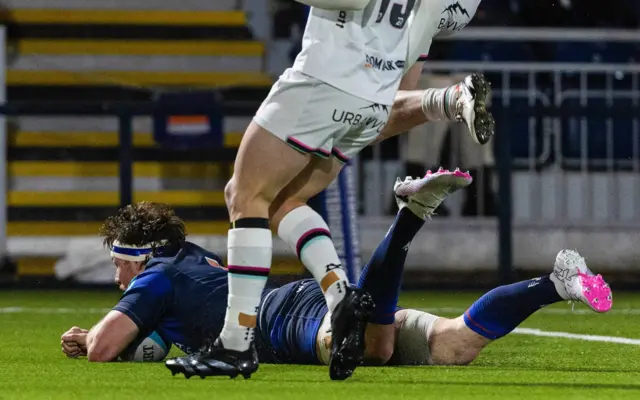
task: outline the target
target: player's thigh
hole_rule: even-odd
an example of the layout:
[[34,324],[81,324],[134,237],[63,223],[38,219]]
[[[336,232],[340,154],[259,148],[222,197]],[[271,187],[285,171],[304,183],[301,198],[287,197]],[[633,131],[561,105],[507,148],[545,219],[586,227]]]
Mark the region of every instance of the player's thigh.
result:
[[343,163],[332,157],[326,159],[318,157],[314,157],[300,174],[299,174],[281,190],[271,205],[270,212],[270,217],[272,222],[272,226],[277,229],[278,224],[286,214],[292,210],[305,204],[311,198],[327,188],[338,175],[343,167]]
[[301,153],[293,149],[279,138],[253,121],[246,130],[239,148],[234,165],[234,172],[231,183],[228,188],[235,199],[231,202],[237,202],[241,198],[261,195],[270,202],[284,186],[293,179],[299,171],[303,170],[310,160],[310,156]]
[[334,103],[343,101],[346,94],[313,78],[295,71],[287,70],[273,86],[267,97],[259,108],[240,145],[234,169],[234,175],[228,189],[232,203],[251,201],[253,197],[262,197],[270,203],[281,190],[305,168],[314,155],[329,158],[334,138],[349,128],[343,124],[332,120]]
[[429,338],[429,344],[432,364],[437,365],[466,365],[473,361],[484,347],[491,341],[479,335],[467,327],[462,316],[454,319],[439,318],[433,325]]

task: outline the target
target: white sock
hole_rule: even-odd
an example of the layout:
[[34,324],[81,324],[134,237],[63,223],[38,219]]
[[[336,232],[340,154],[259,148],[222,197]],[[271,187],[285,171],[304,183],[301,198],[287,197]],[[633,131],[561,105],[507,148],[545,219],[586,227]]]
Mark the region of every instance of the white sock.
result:
[[228,231],[228,304],[223,328],[220,334],[220,338],[225,348],[240,351],[248,350],[254,338],[254,332],[257,321],[257,312],[270,269],[272,256],[272,234],[269,228],[235,228]]
[[425,89],[422,99],[422,110],[429,121],[450,121],[455,120],[456,110],[456,105],[457,101],[460,96],[460,83],[443,89]]
[[336,251],[327,225],[320,215],[306,205],[295,209],[287,214],[280,223],[277,234],[294,249],[301,261],[314,277],[319,284],[325,296],[329,311],[332,312],[345,296],[348,279]]

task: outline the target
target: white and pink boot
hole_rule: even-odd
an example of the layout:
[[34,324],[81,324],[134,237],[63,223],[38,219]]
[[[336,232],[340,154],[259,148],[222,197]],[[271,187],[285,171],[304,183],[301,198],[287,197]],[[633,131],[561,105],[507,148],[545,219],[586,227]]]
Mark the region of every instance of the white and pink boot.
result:
[[554,284],[559,295],[564,299],[570,301],[580,301],[596,312],[601,313],[609,311],[612,306],[612,292],[609,286],[604,280],[600,274],[594,275],[588,268],[584,259],[577,251],[565,249],[559,252],[556,258],[553,271],[550,278]]
[[397,204],[400,209],[407,207],[415,214],[426,220],[432,216],[435,209],[452,193],[471,184],[473,179],[468,172],[463,172],[458,169],[451,171],[440,168],[437,172],[428,171],[423,178],[418,178],[406,177],[402,182],[399,177],[394,186],[394,191]]

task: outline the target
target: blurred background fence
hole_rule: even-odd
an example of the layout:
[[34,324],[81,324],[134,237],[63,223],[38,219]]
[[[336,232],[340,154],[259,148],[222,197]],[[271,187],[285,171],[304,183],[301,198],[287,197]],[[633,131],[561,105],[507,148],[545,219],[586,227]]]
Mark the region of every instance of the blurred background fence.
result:
[[[241,135],[277,75],[289,64],[298,44],[304,12],[295,2],[190,0],[178,3],[160,0],[100,2],[5,0],[1,15],[6,28],[4,139],[6,143],[6,202],[0,209],[1,250],[5,256],[3,280],[12,284],[61,281],[110,282],[113,270],[96,234],[101,222],[121,205],[132,200],[168,201],[186,221],[191,239],[224,254],[227,215],[222,194]],[[414,285],[481,284],[550,268],[555,253],[565,246],[579,249],[595,269],[617,275],[620,282],[635,284],[640,276],[640,70],[640,44],[635,3],[621,1],[629,7],[613,15],[579,7],[599,7],[590,1],[558,6],[553,14],[545,10],[546,1],[484,1],[473,24],[453,37],[434,42],[421,86],[437,87],[452,84],[469,72],[483,71],[493,83],[492,109],[497,121],[497,135],[491,146],[475,146],[458,124],[430,124],[366,150],[354,163],[359,203],[362,254],[365,260],[386,232],[394,213],[391,188],[396,176],[417,175],[440,165],[470,169],[476,181],[467,191],[451,198],[412,244],[407,270]],[[300,266],[291,252],[278,242],[275,273],[300,274]]]

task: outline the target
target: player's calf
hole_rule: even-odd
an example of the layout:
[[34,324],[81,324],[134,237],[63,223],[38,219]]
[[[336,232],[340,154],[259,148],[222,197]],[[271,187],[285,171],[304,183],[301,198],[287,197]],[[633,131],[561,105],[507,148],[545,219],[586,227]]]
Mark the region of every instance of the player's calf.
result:
[[393,365],[466,365],[474,361],[483,348],[492,341],[478,335],[467,327],[461,317],[453,319],[443,318],[421,311],[410,309],[403,309],[396,312],[396,337],[394,353],[388,364]]
[[430,364],[443,366],[452,365],[467,365],[474,361],[480,353],[491,341],[484,337],[480,336],[466,326],[464,319],[459,317],[454,319],[440,318],[435,321],[429,334],[428,339],[430,346]]

